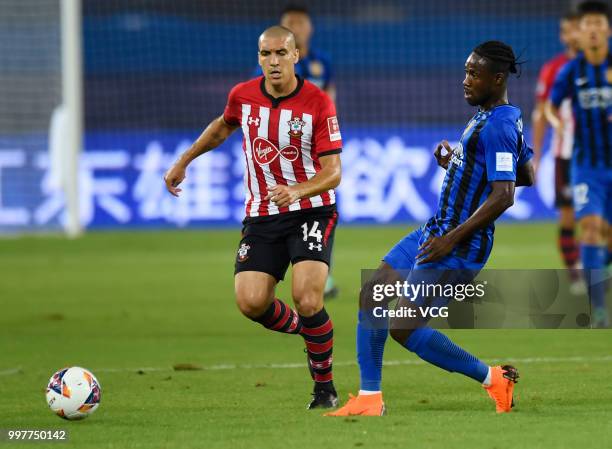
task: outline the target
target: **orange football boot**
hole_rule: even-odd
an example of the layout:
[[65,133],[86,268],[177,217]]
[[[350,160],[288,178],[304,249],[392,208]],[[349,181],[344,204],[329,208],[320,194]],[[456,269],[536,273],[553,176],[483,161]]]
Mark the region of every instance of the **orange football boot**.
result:
[[495,401],[497,413],[505,413],[510,412],[512,407],[514,406],[513,395],[514,384],[518,382],[519,375],[518,371],[515,367],[508,365],[500,366],[491,367],[491,385],[485,388],[489,396]]
[[386,411],[382,396],[382,392],[374,394],[353,396],[353,395],[349,393],[349,399],[345,405],[335,411],[327,413],[323,416],[383,416]]

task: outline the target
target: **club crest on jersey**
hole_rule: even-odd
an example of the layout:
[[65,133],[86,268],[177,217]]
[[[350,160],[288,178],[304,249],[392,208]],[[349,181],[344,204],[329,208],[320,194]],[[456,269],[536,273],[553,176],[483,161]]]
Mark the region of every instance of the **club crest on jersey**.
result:
[[243,262],[247,260],[248,258],[248,252],[250,248],[250,246],[244,243],[243,242],[238,250],[238,262]]
[[303,134],[303,127],[307,124],[298,117],[294,117],[293,120],[290,120],[287,122],[290,128],[288,134],[292,137],[301,137]]
[[459,167],[461,167],[463,163],[463,156],[464,152],[463,148],[462,143],[459,143],[454,149],[453,147],[453,152],[451,158],[451,162]]
[[271,163],[279,156],[290,162],[297,160],[299,153],[298,148],[293,145],[289,145],[284,147],[279,150],[277,146],[265,138],[258,136],[253,140],[252,149],[253,159],[260,165],[266,165]]

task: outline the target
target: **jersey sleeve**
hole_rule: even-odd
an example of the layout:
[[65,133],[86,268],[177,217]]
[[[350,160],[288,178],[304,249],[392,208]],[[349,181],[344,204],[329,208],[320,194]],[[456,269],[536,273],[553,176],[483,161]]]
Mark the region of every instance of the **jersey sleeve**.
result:
[[313,132],[313,148],[316,154],[322,156],[332,154],[340,153],[342,148],[342,141],[339,124],[337,119],[335,105],[326,94],[322,94],[325,99],[321,107],[321,111],[318,115],[315,122]]
[[530,147],[524,142],[523,143],[522,148],[518,156],[517,166],[520,167],[524,165],[532,159],[534,155],[533,149]]
[[239,126],[241,122],[241,105],[237,99],[239,87],[241,85],[236,85],[230,92],[228,96],[227,103],[223,114],[223,118],[227,124],[237,126]]
[[545,101],[548,99],[554,80],[553,75],[550,64],[545,64],[541,69],[539,74],[537,83],[536,88],[536,101]]
[[571,81],[571,76],[573,64],[569,62],[562,67],[558,73],[552,87],[550,94],[550,100],[555,107],[559,107],[565,98],[572,96],[572,88],[573,84]]
[[485,129],[481,137],[481,142],[484,147],[485,160],[487,177],[488,182],[499,181],[516,181],[516,171],[519,157],[518,150],[522,144],[522,134],[519,129],[517,124],[508,119],[489,123]]

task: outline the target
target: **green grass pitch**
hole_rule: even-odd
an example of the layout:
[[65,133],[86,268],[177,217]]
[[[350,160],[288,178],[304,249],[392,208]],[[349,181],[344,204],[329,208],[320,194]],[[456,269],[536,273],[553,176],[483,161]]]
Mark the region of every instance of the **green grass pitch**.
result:
[[[518,403],[514,413],[498,416],[482,388],[471,380],[417,362],[417,358],[389,339],[384,360],[399,362],[385,367],[382,382],[389,415],[382,418],[329,418],[305,410],[311,388],[300,337],[269,332],[239,315],[233,299],[233,264],[239,231],[194,231],[90,233],[74,242],[47,236],[0,241],[0,428],[68,429],[71,441],[49,447],[100,448],[353,448],[357,447],[448,448],[612,448],[612,331],[500,330],[451,331],[449,336],[485,361],[513,358],[523,377],[517,387]],[[326,305],[335,324],[335,382],[343,401],[358,389],[358,370],[355,361],[355,329],[360,268],[375,268],[380,258],[408,229],[339,227],[336,239],[335,274],[342,296]],[[500,223],[489,268],[560,268],[556,247],[556,229],[553,223],[521,225]],[[101,408],[83,422],[66,422],[49,412],[43,396],[47,380],[55,370],[68,365],[81,365],[94,371],[103,388]],[[172,371],[176,363],[192,363],[204,368],[197,371]],[[46,444],[6,443],[7,447],[42,447]],[[288,299],[288,282],[279,288],[279,297]]]

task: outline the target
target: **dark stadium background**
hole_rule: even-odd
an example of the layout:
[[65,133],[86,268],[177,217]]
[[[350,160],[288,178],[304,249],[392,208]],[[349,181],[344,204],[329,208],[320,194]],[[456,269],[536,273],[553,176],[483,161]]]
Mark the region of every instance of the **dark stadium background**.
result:
[[[79,170],[80,221],[85,228],[172,228],[177,226],[216,227],[239,226],[244,192],[241,186],[243,161],[240,152],[240,133],[235,133],[221,148],[197,161],[186,181],[183,197],[177,201],[164,191],[161,179],[165,170],[213,118],[222,112],[230,87],[250,77],[256,65],[257,38],[264,28],[278,22],[285,1],[84,0],[82,13],[84,112],[84,149]],[[510,101],[522,108],[527,137],[537,74],[543,63],[562,49],[558,39],[558,21],[570,2],[547,0],[496,2],[482,0],[382,1],[307,1],[315,26],[313,45],[331,56],[337,90],[337,108],[345,149],[343,154],[344,176],[338,194],[341,222],[367,224],[421,222],[434,212],[442,176],[430,154],[440,139],[456,140],[474,110],[464,103],[462,85],[464,60],[475,45],[493,38],[511,43],[523,63],[521,76],[510,81]],[[61,195],[52,166],[50,130],[51,118],[61,100],[61,82],[59,9],[49,0],[38,0],[38,9],[14,0],[2,4],[0,54],[0,148],[13,151],[10,164],[2,169],[0,204],[12,209],[4,220],[0,208],[0,229],[7,232],[59,230],[62,220]],[[516,204],[503,219],[554,220],[553,158],[543,158],[536,188],[519,191]]]

